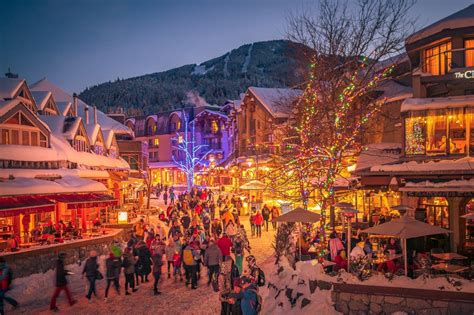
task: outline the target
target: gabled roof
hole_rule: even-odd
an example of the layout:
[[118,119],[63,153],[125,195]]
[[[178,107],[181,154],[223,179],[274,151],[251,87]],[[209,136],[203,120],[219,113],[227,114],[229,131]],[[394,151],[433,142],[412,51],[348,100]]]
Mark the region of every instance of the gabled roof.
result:
[[91,124],[85,124],[85,127],[89,141],[91,145],[95,145],[97,139],[100,133],[101,134],[102,133],[101,128],[99,124],[95,124],[89,123]]
[[298,89],[276,88],[271,88],[249,87],[248,91],[255,96],[264,107],[274,116],[278,118],[286,118],[291,114],[293,106],[293,102],[302,95],[303,91]]
[[225,119],[229,118],[223,113],[219,111],[209,110],[210,109],[205,109],[195,116],[194,120],[196,120],[198,117],[206,115],[206,114],[211,115],[215,115],[220,117],[224,119]]
[[0,98],[3,99],[11,99],[15,97],[18,91],[25,82],[25,80],[24,79],[16,78],[0,78]]
[[72,107],[72,103],[68,101],[62,101],[60,102],[56,102],[56,104],[60,113],[62,116],[66,116],[68,112],[71,108]]
[[43,110],[45,107],[48,101],[52,96],[52,93],[48,91],[31,91],[32,95],[36,103],[37,109],[39,110]]
[[441,32],[445,30],[454,29],[458,29],[466,27],[474,27],[474,4],[471,5],[451,15],[432,24],[409,36],[406,40],[406,45],[412,44],[422,39],[436,34]]
[[[73,103],[73,97],[69,94],[56,85],[45,78],[35,83],[30,87],[32,91],[51,91],[55,100],[59,102],[65,102],[65,101]],[[98,122],[101,126],[102,130],[113,129],[115,133],[119,133],[132,134],[132,132],[129,128],[113,119],[109,117],[104,113],[98,110],[97,109],[97,114]],[[85,108],[89,107],[90,113],[93,108],[78,98],[78,115],[85,119]]]
[[113,143],[113,139],[114,141],[115,134],[113,130],[109,129],[110,130],[104,130],[103,133],[105,144],[106,148],[109,149]]
[[22,102],[18,99],[12,99],[10,100],[0,100],[0,117],[1,117],[13,108],[18,104]]
[[[8,100],[0,100],[0,120],[3,120],[4,116],[16,107],[19,106],[19,111],[23,110],[30,120],[33,120],[42,126],[37,126],[41,129],[43,129],[49,133],[51,131],[49,127],[45,122],[38,118],[38,116],[30,110],[30,108],[23,103],[21,99],[15,98],[16,99]],[[8,116],[11,117],[11,115]]]
[[80,126],[82,122],[81,117],[76,117],[54,116],[49,116],[41,115],[40,117],[42,121],[44,121],[49,127],[53,134],[61,136],[68,140],[73,140],[75,135],[76,135]]
[[395,80],[385,80],[380,83],[374,90],[382,92],[381,98],[386,98],[386,103],[403,100],[409,98],[413,96],[413,91],[412,87],[406,86],[401,84]]

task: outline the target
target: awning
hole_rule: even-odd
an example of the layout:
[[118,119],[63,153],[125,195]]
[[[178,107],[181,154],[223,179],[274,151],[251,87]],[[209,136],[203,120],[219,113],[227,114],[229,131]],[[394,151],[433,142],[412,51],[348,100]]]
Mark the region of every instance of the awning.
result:
[[19,196],[15,197],[0,197],[0,217],[8,217],[15,216],[21,214],[26,215],[45,212],[51,212],[55,210],[55,205],[54,201],[44,197],[36,196]]
[[389,176],[361,176],[360,182],[362,187],[374,187],[385,186],[389,186],[391,181],[391,177]]
[[58,202],[66,203],[68,209],[86,208],[97,207],[101,207],[112,206],[117,204],[117,200],[110,196],[110,195],[89,193],[90,194],[63,194],[56,196],[50,197]]

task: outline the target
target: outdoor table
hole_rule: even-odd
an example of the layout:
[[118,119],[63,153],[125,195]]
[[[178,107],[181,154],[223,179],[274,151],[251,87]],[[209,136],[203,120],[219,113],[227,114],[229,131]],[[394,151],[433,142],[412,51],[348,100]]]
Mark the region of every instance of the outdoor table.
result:
[[443,263],[439,263],[439,264],[432,265],[431,268],[436,270],[443,271],[450,273],[458,273],[464,271],[468,269],[468,268],[469,267],[452,264]]
[[385,263],[385,262],[397,259],[403,257],[403,255],[401,254],[397,254],[393,255],[385,255],[378,257],[374,259],[373,258],[373,263],[379,265],[377,264]]
[[321,263],[324,268],[330,267],[336,265],[336,263],[331,261],[325,260],[324,259],[322,263]]
[[469,258],[455,253],[439,253],[437,254],[432,254],[432,256],[436,258],[444,261],[455,260],[461,260]]

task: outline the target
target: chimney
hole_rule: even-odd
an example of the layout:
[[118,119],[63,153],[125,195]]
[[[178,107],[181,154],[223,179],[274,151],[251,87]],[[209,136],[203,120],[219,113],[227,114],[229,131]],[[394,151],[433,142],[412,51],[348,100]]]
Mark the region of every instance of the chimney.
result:
[[95,105],[93,108],[93,116],[94,114],[93,119],[94,119],[93,121],[94,125],[97,124],[98,124],[97,115],[97,108]]
[[73,111],[74,111],[73,115],[77,117],[78,115],[78,109],[77,98],[77,94],[75,93],[73,93]]
[[89,110],[88,106],[85,106],[84,110],[85,112],[85,116],[86,124],[89,124]]

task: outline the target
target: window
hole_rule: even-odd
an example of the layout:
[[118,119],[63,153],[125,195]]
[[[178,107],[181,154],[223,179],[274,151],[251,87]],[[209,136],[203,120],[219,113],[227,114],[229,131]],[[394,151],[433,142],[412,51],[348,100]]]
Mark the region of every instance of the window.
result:
[[449,215],[448,204],[447,200],[443,197],[433,197],[431,198],[421,198],[421,207],[426,209],[426,217],[427,223],[444,228],[449,229]]
[[6,129],[2,129],[1,132],[1,144],[9,144],[11,143],[10,138],[10,131]]
[[449,141],[450,139],[449,152],[451,154],[466,154],[466,129],[464,111],[463,109],[451,109],[448,116],[449,130]]
[[30,145],[29,132],[27,131],[22,131],[22,145]]
[[214,134],[218,133],[219,129],[218,122],[214,120],[211,123],[211,133]]
[[38,146],[38,132],[31,132],[31,145],[34,146]]
[[45,135],[41,133],[40,134],[40,146],[43,147],[47,147],[47,139]]
[[426,153],[429,155],[441,155],[446,154],[447,148],[449,148],[447,141],[447,124],[446,115],[435,112],[429,112],[426,118]]
[[159,146],[159,138],[154,138],[153,141],[153,146]]
[[405,153],[408,155],[416,155],[425,154],[425,145],[426,141],[425,132],[425,123],[423,117],[409,117],[405,119]]
[[[474,219],[462,219],[465,221],[465,225],[461,224],[461,229],[465,229],[465,233],[463,233],[460,235],[464,234],[465,236],[464,242],[474,242]],[[474,212],[474,199],[471,199],[467,204],[465,208],[465,214],[472,212]]]
[[447,42],[424,50],[423,65],[423,70],[433,75],[444,75],[450,70],[451,66],[451,42]]
[[465,53],[465,66],[468,67],[474,67],[474,39],[466,39],[464,43],[464,47],[466,48]]
[[19,135],[19,131],[17,130],[12,130],[11,133],[11,144],[16,145],[20,144]]

